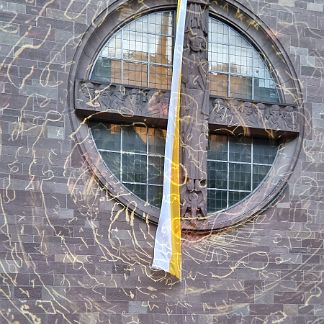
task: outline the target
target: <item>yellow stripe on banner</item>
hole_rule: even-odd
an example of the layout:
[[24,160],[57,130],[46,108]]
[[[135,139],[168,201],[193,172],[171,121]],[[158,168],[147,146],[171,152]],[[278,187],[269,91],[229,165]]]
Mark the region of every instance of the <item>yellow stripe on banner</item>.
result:
[[180,12],[181,8],[181,0],[178,0],[177,6],[176,19],[176,23],[178,23],[179,19]]
[[170,273],[177,277],[177,278],[181,279],[181,230],[180,207],[180,193],[179,186],[180,182],[179,175],[179,149],[180,151],[179,142],[179,138],[180,134],[179,129],[180,119],[179,121],[180,102],[181,92],[180,94],[181,84],[181,76],[178,81],[178,96],[176,112],[176,123],[174,133],[172,159],[171,182],[171,186],[170,190],[171,196],[171,202],[170,206],[171,218],[172,244],[172,253],[170,263]]

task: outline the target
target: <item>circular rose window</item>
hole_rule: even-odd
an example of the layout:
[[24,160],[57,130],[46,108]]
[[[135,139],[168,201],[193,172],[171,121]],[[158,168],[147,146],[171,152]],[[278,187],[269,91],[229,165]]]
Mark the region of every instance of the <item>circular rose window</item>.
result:
[[[172,61],[174,30],[174,11],[165,11],[148,14],[127,24],[109,38],[96,59],[91,75],[91,80],[101,82],[162,89],[169,89],[172,71]],[[160,207],[162,196],[165,130],[147,127],[143,125],[133,125],[93,123],[92,128],[94,139],[106,165],[124,185],[147,203]],[[251,138],[212,134],[209,137],[208,164],[208,190],[207,211],[211,212],[226,209],[246,197],[259,185],[270,169],[277,151],[277,143],[267,138]],[[214,18],[209,18],[209,73],[211,94],[257,100],[278,102],[279,98],[274,79],[260,54],[242,35],[225,23]]]
[[[175,11],[171,9],[146,13],[135,18],[130,15],[120,24],[116,10],[96,29],[89,33],[89,37],[80,48],[80,60],[74,76],[74,107],[78,116],[87,118],[79,134],[85,156],[102,184],[119,200],[140,215],[148,218],[154,222],[158,220],[162,196],[164,150],[172,69]],[[275,47],[263,30],[251,30],[249,35],[244,35],[244,22],[235,20],[235,10],[223,14],[218,10],[218,17],[213,16],[213,6],[211,4],[207,27],[198,27],[208,30],[208,56],[208,105],[208,118],[207,122],[208,146],[206,150],[206,179],[204,183],[206,192],[202,197],[206,202],[207,220],[199,229],[216,229],[239,222],[263,209],[280,193],[292,170],[299,146],[300,130],[297,102],[292,95],[293,91],[285,92],[283,85],[293,88],[293,78],[288,80],[282,72],[288,65],[277,57]],[[261,52],[261,44],[267,41],[271,44],[264,47],[266,54]],[[83,140],[89,137],[89,133],[85,127],[89,127],[91,142]],[[73,123],[77,126],[77,119],[72,118]],[[272,66],[266,56],[271,56]],[[239,24],[234,28],[234,21]],[[276,65],[276,71],[271,67]]]

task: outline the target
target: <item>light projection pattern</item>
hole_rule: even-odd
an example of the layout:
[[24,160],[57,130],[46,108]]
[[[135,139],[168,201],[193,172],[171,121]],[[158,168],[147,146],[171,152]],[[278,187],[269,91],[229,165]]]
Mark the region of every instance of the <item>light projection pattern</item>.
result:
[[[0,186],[0,241],[1,251],[0,268],[1,288],[0,323],[178,323],[322,323],[324,306],[323,289],[323,157],[324,153],[323,108],[310,97],[305,114],[300,114],[306,125],[298,168],[282,194],[270,209],[241,225],[230,227],[218,233],[183,234],[183,281],[179,283],[160,273],[150,270],[155,225],[136,217],[130,205],[122,205],[116,199],[125,192],[112,196],[102,186],[89,168],[78,137],[89,118],[80,119],[80,127],[71,128],[67,116],[68,71],[76,64],[74,57],[86,30],[91,23],[99,25],[111,14],[108,1],[55,1],[51,0],[29,1],[3,1],[1,5],[0,46],[1,57]],[[322,19],[321,2],[290,1],[288,7],[270,1],[258,2],[246,0],[245,5],[255,9],[255,15],[261,19],[271,18],[267,23],[275,33],[288,41],[284,44],[292,59],[302,62],[305,93],[322,98],[323,63],[320,25],[314,28],[315,18]],[[150,4],[143,0],[122,8],[121,14],[146,9]],[[254,21],[240,10],[236,18],[250,26],[250,30],[259,30],[259,21]],[[303,54],[307,49],[298,46],[303,40],[312,41],[313,48],[307,57]],[[84,141],[93,141],[90,131]],[[294,93],[294,87],[282,90]],[[98,22],[98,13],[103,13]]]

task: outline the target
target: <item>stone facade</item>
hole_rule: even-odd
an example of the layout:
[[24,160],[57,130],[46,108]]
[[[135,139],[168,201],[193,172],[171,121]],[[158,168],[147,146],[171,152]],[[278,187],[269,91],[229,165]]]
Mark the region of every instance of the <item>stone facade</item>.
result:
[[[92,28],[99,14],[103,17],[116,7],[115,1],[75,0],[0,0],[0,90],[1,94],[0,191],[1,284],[0,305],[1,322],[18,323],[288,323],[324,323],[323,275],[324,271],[324,86],[322,81],[324,48],[324,17],[322,1],[277,0],[265,1],[229,1],[239,8],[238,19],[242,11],[253,13],[274,33],[292,62],[300,84],[304,107],[305,132],[301,134],[303,143],[293,172],[284,191],[267,209],[247,222],[205,236],[190,232],[183,235],[183,279],[180,283],[159,272],[153,272],[150,268],[156,226],[136,216],[132,210],[125,207],[100,186],[81,153],[76,134],[79,130],[70,120],[74,112],[70,103],[70,73],[78,58],[74,55],[88,28]],[[125,4],[120,10],[121,17],[134,7]],[[146,1],[138,3],[144,11]]]

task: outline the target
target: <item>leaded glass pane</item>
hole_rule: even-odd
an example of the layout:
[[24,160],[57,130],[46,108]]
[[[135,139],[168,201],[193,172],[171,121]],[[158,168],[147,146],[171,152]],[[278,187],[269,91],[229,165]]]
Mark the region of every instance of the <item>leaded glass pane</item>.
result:
[[95,140],[98,149],[105,149],[107,148],[112,151],[120,151],[121,147],[121,129],[119,125],[115,125],[99,123],[95,124],[92,128],[92,134]]
[[164,35],[150,35],[148,40],[149,54],[149,61],[153,63],[159,64],[170,65],[172,64],[172,47],[173,39],[172,37],[168,37]]
[[246,162],[250,162],[251,160],[251,140],[248,138],[231,138],[229,142],[229,160],[231,161]]
[[251,76],[252,74],[252,53],[253,49],[251,46],[249,47],[229,46],[229,54],[230,72],[235,74]]
[[147,168],[146,156],[144,155],[133,154],[123,153],[122,158],[123,162],[121,171],[122,175],[121,177],[123,182],[137,182],[141,183],[146,184],[147,180],[147,172],[146,168]]
[[122,137],[123,145],[123,150],[127,152],[141,153],[145,153],[147,149],[147,129],[144,127],[125,126],[127,127],[123,127],[123,139]]
[[213,43],[211,43],[209,47],[209,56],[208,54],[209,64],[210,70],[218,72],[228,72],[229,68],[229,57],[228,46],[223,44]]
[[[149,128],[138,125],[122,126],[118,125],[101,123],[92,125],[92,133],[98,148],[102,155],[103,160],[113,173],[131,190],[140,197],[151,204],[158,207],[161,201],[163,178],[165,140],[166,130]],[[208,191],[208,211],[212,212],[229,207],[247,195],[260,184],[270,168],[277,151],[277,143],[269,139],[259,138],[252,139],[243,137],[233,137],[211,133],[209,137],[207,169],[208,173],[207,185]]]
[[147,87],[148,85],[148,73],[147,66],[146,64],[131,62],[124,62],[123,65],[123,69],[122,82],[126,84],[131,84],[137,86],[143,87]]
[[228,169],[227,171],[228,166],[227,163],[221,162],[212,161],[208,161],[208,184],[209,188],[223,189],[227,189],[227,177]]
[[267,78],[271,78],[268,69],[263,60],[261,56],[258,52],[254,52],[253,55],[253,76],[257,78],[261,78],[263,79]]
[[227,208],[227,196],[228,192],[224,190],[208,190],[207,201],[207,206],[208,212],[214,212]]
[[149,85],[151,88],[164,89],[168,89],[171,85],[172,70],[170,67],[155,65],[152,64],[150,67],[149,74]]
[[234,75],[230,75],[230,96],[235,97],[246,99],[251,99],[252,97],[252,78],[248,77]]
[[96,60],[91,75],[91,79],[103,82],[121,83],[125,85],[132,85],[142,87],[150,87],[162,89],[169,89],[171,74],[174,36],[173,31],[173,20],[174,12],[170,11],[163,11],[150,14],[139,18],[127,24],[112,36],[103,47]]
[[148,182],[151,184],[155,184],[162,185],[163,183],[163,172],[164,162],[164,158],[160,156],[149,156],[148,159]]
[[227,161],[228,159],[228,137],[224,135],[210,134],[209,138],[208,147],[208,159],[212,160],[216,160]]
[[236,190],[242,190],[251,191],[251,165],[247,164],[233,163],[229,163],[229,189]]
[[271,140],[254,138],[253,143],[253,161],[254,163],[267,164],[272,164],[277,152],[277,146],[275,142]]
[[229,193],[229,197],[228,202],[229,200],[229,205],[233,205],[245,198],[249,193],[250,192],[240,192],[230,191]]
[[270,170],[271,166],[265,165],[255,165],[253,168],[253,189],[255,189],[261,182]]
[[163,187],[161,186],[148,186],[148,201],[150,204],[159,208],[161,204],[163,192]]
[[218,20],[214,18],[210,18],[209,21],[209,33],[210,41],[213,45],[214,43],[218,44],[228,44],[229,40],[229,26]]
[[136,193],[137,196],[145,201],[146,199],[147,193],[147,189],[146,185],[141,184],[125,183],[123,184],[131,191],[135,193]]
[[[111,60],[106,57],[101,57],[100,55],[97,60],[92,73],[92,79],[97,81],[106,82],[110,82],[111,78],[112,71]],[[119,73],[120,75],[120,70]]]
[[110,73],[108,76],[106,81],[108,82],[115,83],[123,83],[122,70],[122,66],[121,61],[112,59],[110,61],[111,70],[110,68]]
[[122,36],[119,32],[118,34],[110,39],[107,44],[102,53],[104,57],[108,57],[112,58],[121,59],[122,55]]
[[121,153],[112,152],[108,152],[102,151],[101,154],[104,161],[114,175],[119,179],[121,179],[121,172],[120,168],[121,162]]
[[228,75],[224,74],[216,73],[217,72],[212,72],[209,74],[210,86],[210,93],[213,95],[224,97],[227,97],[228,95]]
[[148,50],[147,41],[148,35],[138,31],[128,30],[127,29],[123,31],[122,36],[122,43],[123,49],[122,53],[123,55],[123,59],[127,60],[140,61],[147,61],[148,59]]
[[275,100],[277,96],[277,89],[275,83],[270,79],[266,79],[254,78],[254,99],[260,101],[266,102],[270,102],[275,101]]
[[164,155],[165,149],[165,144],[166,130],[150,128],[148,130],[148,150],[149,154],[155,154]]
[[267,65],[261,55],[247,39],[237,31],[223,22],[214,18],[209,18],[209,38],[208,51],[210,78],[210,90],[212,95],[236,97],[240,98],[275,102],[279,102],[278,92],[273,78]]

